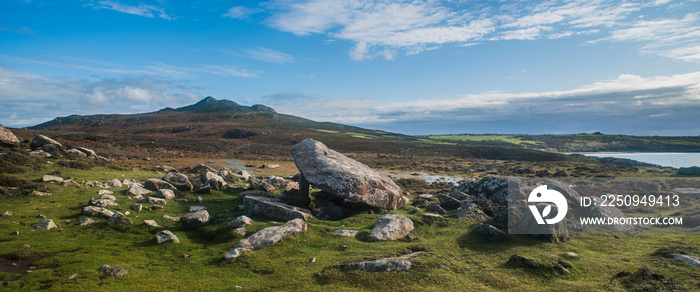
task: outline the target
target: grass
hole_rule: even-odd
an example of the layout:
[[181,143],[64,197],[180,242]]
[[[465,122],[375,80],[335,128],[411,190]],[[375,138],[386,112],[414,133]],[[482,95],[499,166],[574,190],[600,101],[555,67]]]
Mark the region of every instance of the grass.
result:
[[437,135],[427,137],[431,140],[445,141],[462,142],[482,142],[484,141],[499,142],[522,146],[526,144],[533,145],[540,145],[545,144],[541,141],[531,140],[520,137],[515,137],[511,135]]
[[[19,274],[0,273],[0,290],[13,291],[47,289],[66,291],[108,290],[113,291],[152,290],[234,290],[236,285],[252,291],[284,290],[333,291],[399,290],[412,291],[441,290],[453,291],[476,290],[510,290],[533,291],[566,289],[576,291],[607,290],[622,292],[625,288],[610,278],[622,271],[633,272],[642,267],[647,267],[654,272],[678,279],[682,287],[689,291],[700,288],[700,271],[695,267],[653,254],[659,249],[671,245],[684,247],[690,251],[700,250],[699,235],[576,235],[573,240],[560,244],[545,243],[526,236],[515,236],[506,243],[489,243],[467,235],[478,222],[453,219],[427,219],[408,207],[392,212],[406,215],[413,220],[416,228],[411,234],[418,237],[418,241],[368,242],[367,237],[375,220],[383,214],[363,214],[337,221],[310,220],[308,232],[286,239],[267,249],[246,254],[233,263],[222,263],[222,255],[242,237],[222,227],[243,212],[235,210],[241,202],[236,199],[236,194],[217,192],[205,197],[204,203],[213,217],[221,215],[222,220],[195,231],[183,229],[179,223],[164,219],[162,215],[178,216],[185,213],[195,195],[187,192],[188,204],[169,201],[163,210],[135,212],[129,215],[135,225],[117,228],[108,226],[101,218],[95,225],[77,226],[77,219],[81,217],[80,210],[91,197],[97,197],[98,188],[66,187],[51,183],[41,183],[54,195],[46,197],[21,196],[0,199],[0,213],[10,209],[14,216],[0,218],[0,248],[2,255],[37,255],[41,258],[32,263],[37,269],[14,280]],[[47,166],[41,171],[7,175],[35,183],[46,173],[56,173],[79,181],[133,178],[139,180],[163,176],[155,172],[117,170],[104,167],[94,167],[88,170],[57,165]],[[410,272],[389,273],[343,272],[335,270],[322,272],[325,266],[405,254],[420,250],[424,253],[415,260]],[[505,264],[512,254],[544,260],[550,255],[561,256],[567,252],[577,252],[579,257],[567,259],[575,268],[570,275],[553,275],[521,268],[510,267]],[[155,244],[154,234],[162,228],[147,227],[142,222],[147,219],[155,220],[165,229],[171,230],[181,240],[181,244]],[[122,278],[103,278],[96,268],[105,264],[125,268],[130,274]],[[39,221],[40,214],[54,220],[60,228],[47,231],[36,230],[30,225]],[[249,234],[266,227],[281,224],[269,218],[255,217],[253,225],[247,227]],[[119,205],[114,210],[127,211],[132,203],[125,195],[125,187],[115,191]],[[341,237],[331,233],[338,228],[356,229],[362,232],[357,238]],[[20,236],[10,234],[19,230]]]

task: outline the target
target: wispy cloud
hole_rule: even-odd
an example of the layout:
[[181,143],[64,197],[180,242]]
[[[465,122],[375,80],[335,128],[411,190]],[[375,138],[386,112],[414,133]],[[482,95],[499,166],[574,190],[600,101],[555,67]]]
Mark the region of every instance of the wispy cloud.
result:
[[129,14],[152,18],[158,17],[165,20],[173,20],[173,18],[165,12],[164,8],[152,5],[148,5],[141,3],[134,5],[129,5],[116,1],[98,1],[97,3],[93,3],[91,6],[96,9],[106,9]]
[[4,109],[0,117],[5,125],[12,126],[25,126],[34,125],[54,118],[58,116],[65,116],[73,114],[120,113],[128,113],[150,111],[169,106],[188,104],[201,98],[200,94],[194,91],[186,84],[150,77],[126,78],[106,78],[94,81],[71,78],[59,78],[16,71],[0,67],[0,108]]
[[22,26],[22,27],[13,28],[4,26],[0,26],[0,31],[2,31],[20,34],[27,35],[35,35],[36,33],[35,31],[27,27]]
[[[572,90],[522,93],[490,92],[466,95],[453,99],[424,100],[384,103],[371,98],[342,99],[317,97],[284,92],[264,99],[281,112],[294,114],[313,119],[388,129],[414,134],[439,131],[442,127],[445,132],[455,132],[459,125],[480,125],[483,131],[495,131],[491,126],[498,125],[503,128],[499,132],[517,132],[519,128],[527,132],[537,131],[547,133],[608,129],[628,133],[648,133],[653,130],[692,128],[699,131],[697,113],[700,109],[700,72],[666,76],[643,77],[635,75],[623,74],[613,79],[595,83]],[[314,105],[313,115],[297,110]],[[283,97],[282,101],[293,99],[296,103],[275,102],[278,97]],[[654,126],[646,117],[656,117]],[[426,127],[425,132],[420,132],[419,127]],[[480,130],[472,128],[472,133]],[[579,129],[585,126],[590,128]]]
[[268,62],[281,64],[285,64],[294,62],[294,57],[288,54],[282,52],[267,48],[260,47],[255,49],[243,49],[242,51],[247,57],[258,60]]
[[[334,0],[314,0],[298,1],[274,0],[264,5],[271,13],[265,23],[273,28],[301,36],[316,34],[326,35],[332,39],[349,41],[355,44],[348,54],[354,60],[362,60],[381,56],[392,60],[396,54],[417,54],[429,48],[452,43],[459,45],[482,43],[486,41],[556,39],[595,33],[608,33],[611,40],[622,41],[638,40],[643,31],[673,25],[662,20],[636,21],[644,9],[653,9],[651,14],[658,15],[659,8],[671,4],[662,0],[651,3],[647,1],[557,0],[536,3],[521,1],[505,3],[461,1],[359,0],[354,1]],[[693,45],[678,47],[676,43],[662,49],[665,55],[688,61],[697,59]],[[700,27],[694,20],[687,18],[674,29],[681,29],[682,38],[694,37],[687,29]],[[671,32],[653,34],[658,40],[668,36]]]
[[243,19],[241,20],[249,19],[251,15],[262,12],[263,10],[264,9],[256,8],[252,8],[244,6],[234,6],[229,9],[226,14],[221,15],[224,17],[236,19]]

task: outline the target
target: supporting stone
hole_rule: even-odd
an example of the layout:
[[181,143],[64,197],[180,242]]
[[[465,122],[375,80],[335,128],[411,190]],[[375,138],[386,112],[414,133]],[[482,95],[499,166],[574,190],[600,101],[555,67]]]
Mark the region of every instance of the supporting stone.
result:
[[300,174],[299,189],[299,201],[303,206],[308,207],[309,207],[311,203],[310,192],[310,185],[309,181],[305,178],[303,174]]

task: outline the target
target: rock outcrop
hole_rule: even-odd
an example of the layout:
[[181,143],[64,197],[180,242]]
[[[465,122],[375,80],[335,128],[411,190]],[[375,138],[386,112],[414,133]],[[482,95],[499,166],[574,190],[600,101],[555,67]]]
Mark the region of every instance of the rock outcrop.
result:
[[206,224],[209,220],[209,212],[204,210],[188,213],[180,217],[179,221],[183,224],[184,227],[189,228],[195,228],[200,227]]
[[0,145],[14,146],[18,146],[20,143],[19,139],[9,130],[0,124]]
[[391,241],[403,238],[409,234],[414,228],[413,222],[409,218],[402,215],[390,214],[382,217],[378,218],[368,239],[370,241]]
[[156,234],[156,240],[158,244],[161,244],[167,242],[171,242],[177,244],[181,243],[180,242],[180,241],[171,231],[167,230],[162,230]]
[[[322,143],[311,139],[307,139],[293,146],[290,150],[297,167],[304,178],[311,184],[333,195],[350,201],[359,202],[386,209],[395,209],[403,207],[408,203],[408,199],[402,195],[402,191],[388,176],[374,170],[365,165],[329,148]],[[301,189],[304,184],[300,182],[300,192],[305,193]]]
[[244,253],[247,252],[259,250],[267,248],[283,239],[283,238],[302,232],[306,232],[307,228],[307,224],[301,219],[293,219],[280,226],[274,226],[265,228],[259,231],[247,238],[240,241],[231,248],[232,251],[228,253],[224,256],[225,260],[230,261],[234,260]]

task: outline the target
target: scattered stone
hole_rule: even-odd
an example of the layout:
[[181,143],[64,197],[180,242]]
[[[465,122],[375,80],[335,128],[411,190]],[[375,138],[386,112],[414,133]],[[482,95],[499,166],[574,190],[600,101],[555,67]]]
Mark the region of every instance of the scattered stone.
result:
[[508,235],[504,232],[497,228],[493,226],[488,224],[481,223],[475,227],[470,233],[475,236],[486,240],[492,242],[501,242],[509,239]]
[[99,190],[98,193],[98,195],[110,195],[114,193],[113,191],[107,190]]
[[203,202],[203,198],[201,196],[197,196],[197,198],[193,201],[196,203],[201,203]]
[[79,187],[80,185],[80,184],[72,179],[68,179],[61,182],[62,186],[66,187],[73,186]]
[[173,190],[169,189],[160,189],[156,192],[155,197],[160,198],[167,200],[173,199],[175,198],[175,194]]
[[279,164],[265,164],[267,165],[263,165],[264,167],[262,168],[266,168],[275,169],[281,167]]
[[13,215],[12,212],[8,211],[6,211],[4,212],[0,215],[2,217],[9,217]]
[[191,173],[200,174],[206,171],[208,171],[216,173],[217,171],[213,168],[204,164],[200,163],[201,164],[197,164],[195,167],[188,171],[188,173]]
[[44,175],[42,179],[43,182],[56,182],[60,183],[63,182],[64,179],[58,176],[50,175]]
[[334,231],[334,234],[342,236],[355,237],[361,232],[358,230],[339,229],[338,229]]
[[164,207],[160,205],[153,205],[147,208],[150,211],[158,210],[159,209],[163,209]]
[[163,215],[163,218],[170,219],[168,220],[179,222],[181,217],[176,217],[168,215]]
[[30,195],[37,196],[50,196],[53,194],[48,192],[43,192],[35,190],[31,192]]
[[206,207],[204,206],[190,206],[188,210],[189,212],[193,212],[197,211],[206,210]]
[[14,231],[12,234],[12,235],[17,236],[21,235],[20,234],[20,232],[18,231]]
[[175,243],[173,244],[178,244],[181,242],[180,241],[171,231],[167,230],[162,230],[156,234],[156,240],[158,244],[161,244],[169,241]]
[[151,191],[147,189],[136,184],[133,184],[129,189],[126,194],[128,196],[136,197],[137,196],[143,196],[151,193]]
[[244,227],[239,227],[241,228],[237,228],[233,231],[236,233],[242,236],[245,236],[247,232],[247,229]]
[[210,189],[221,191],[226,183],[224,179],[220,176],[214,172],[208,170],[203,172],[200,176],[200,181],[202,185],[208,185]]
[[162,189],[173,190],[177,191],[177,188],[172,184],[164,180],[151,178],[152,179],[147,179],[144,184],[144,187],[149,190],[153,191],[157,191]]
[[442,218],[444,217],[438,214],[432,213],[424,213],[420,215],[431,218]]
[[117,267],[113,267],[108,265],[104,265],[99,268],[98,267],[98,271],[102,272],[108,277],[120,277],[128,275],[128,271],[124,269]]
[[101,207],[91,206],[87,206],[82,209],[82,213],[88,216],[95,217],[97,217],[107,219],[111,218],[114,214],[114,212],[110,210]]
[[700,258],[693,256],[686,255],[682,254],[674,254],[673,257],[673,259],[699,267],[700,267]]
[[167,202],[165,199],[161,198],[152,197],[148,196],[150,197],[146,197],[138,201],[141,203],[155,204],[159,204],[164,205],[162,204],[167,204]]
[[267,183],[275,187],[276,188],[286,187],[286,186],[288,182],[287,180],[281,177],[277,176],[273,176],[269,179],[268,178]]
[[125,214],[121,212],[117,211],[107,220],[108,225],[129,225],[133,224],[131,220],[127,218]]
[[246,226],[252,224],[253,220],[248,217],[244,215],[238,217],[232,221],[228,224],[226,226],[227,229],[232,229],[241,227]]
[[291,220],[297,218],[304,220],[307,220],[313,218],[310,211],[306,209],[289,205],[276,198],[258,197],[245,197],[243,201],[244,205],[245,214],[249,216],[254,215],[264,215],[268,217],[281,219],[284,220]]
[[209,220],[209,213],[205,210],[188,213],[181,216],[179,221],[183,224],[184,227],[189,228],[195,228],[200,227],[206,224]]
[[91,198],[87,205],[92,206],[101,207],[120,206],[113,200],[109,199],[105,199],[101,198],[99,199]]
[[[304,180],[321,189],[338,197],[386,209],[396,209],[405,206],[408,202],[408,198],[404,197],[400,188],[386,175],[372,169],[365,165],[327,147],[323,144],[312,139],[306,139],[289,149],[295,162],[302,175]],[[308,189],[302,190],[304,184],[300,182],[300,190],[301,194],[308,193]]]
[[375,272],[389,272],[408,271],[411,267],[411,259],[419,255],[422,252],[416,252],[398,257],[384,258],[372,261],[368,261],[351,263],[328,266],[324,268],[323,272],[333,269],[338,269],[344,272],[356,271]]
[[280,226],[274,226],[265,228],[259,231],[247,238],[240,241],[232,247],[232,251],[228,253],[223,257],[228,261],[233,261],[243,253],[258,250],[264,249],[278,242],[284,238],[307,230],[307,224],[301,219],[293,219]]
[[53,228],[57,228],[58,226],[50,219],[44,219],[32,225],[34,227],[38,229],[45,230],[49,230]]
[[131,187],[132,185],[138,183],[133,179],[126,178],[122,181],[122,185],[124,186]]
[[[591,217],[608,218],[626,218],[625,214],[615,206],[609,205],[602,206],[603,201],[600,197],[592,196],[588,197],[594,202],[588,207],[583,210],[587,215]],[[617,224],[613,226],[620,231],[629,231],[635,228],[633,225],[627,224]],[[607,194],[611,197],[615,197],[615,194]]]
[[144,220],[144,224],[148,226],[155,227],[160,227],[156,221],[152,220]]
[[107,194],[103,194],[100,198],[100,199],[107,200],[116,201],[116,197],[112,195]]
[[77,147],[76,149],[82,152],[89,158],[96,159],[99,157],[95,152],[94,150],[83,147]]
[[92,219],[93,218],[81,217],[83,218],[79,218],[79,226],[83,226],[95,223],[97,222]]
[[573,252],[569,252],[565,253],[565,256],[571,258],[575,258],[579,256],[577,253]]
[[272,194],[275,192],[276,188],[272,185],[266,182],[256,178],[252,177],[249,180],[252,188],[256,189],[257,190],[266,192]]
[[174,200],[177,202],[184,203],[184,202],[188,202],[188,199],[180,198]]
[[432,203],[426,207],[426,211],[427,211],[439,214],[445,214],[446,212],[440,205],[438,202],[434,202]]
[[466,219],[480,221],[485,221],[489,220],[488,216],[474,203],[469,203],[464,205],[456,210],[456,215],[458,219]]
[[418,198],[422,199],[423,200],[431,200],[435,198],[435,196],[431,194],[421,194],[417,196],[419,197]]
[[70,276],[67,278],[71,280],[77,278],[79,275],[80,274],[74,274]]
[[100,185],[104,188],[121,188],[122,186],[122,184],[117,178],[110,180],[103,183]]
[[315,263],[317,259],[316,258],[312,258],[308,261],[311,263]]
[[409,218],[402,215],[390,214],[382,217],[378,218],[368,239],[370,241],[391,241],[402,238],[409,234],[414,228],[413,222]]
[[244,181],[248,181],[251,177],[251,174],[244,170],[242,170],[237,173],[240,175],[241,175]]
[[161,179],[171,184],[179,190],[182,191],[192,191],[193,189],[193,185],[189,180],[188,176],[184,174],[176,172],[169,172]]

